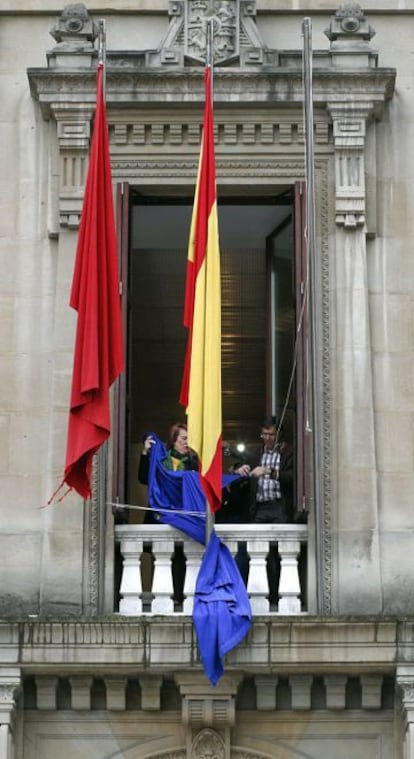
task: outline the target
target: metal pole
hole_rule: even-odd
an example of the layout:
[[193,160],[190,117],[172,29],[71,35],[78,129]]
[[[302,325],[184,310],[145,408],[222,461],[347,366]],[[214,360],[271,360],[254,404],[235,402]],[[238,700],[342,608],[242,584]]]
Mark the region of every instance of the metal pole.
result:
[[[213,18],[208,18],[206,26],[206,68],[211,68],[211,87],[209,95],[213,105],[213,37],[214,33],[213,24]],[[206,545],[208,545],[210,537],[214,527],[214,515],[210,509],[208,501],[206,499],[206,530],[205,528]]]
[[97,456],[97,544],[98,582],[97,595],[97,615],[103,615],[105,608],[105,572],[106,550],[106,525],[107,503],[107,486],[108,464],[108,444],[106,441],[101,447]]
[[[108,453],[108,444],[104,443],[98,453],[97,494],[97,539],[98,587],[97,610],[98,615],[104,614],[105,605],[105,573],[106,551],[106,521],[107,499]],[[98,56],[98,65],[102,63],[103,69],[103,73],[102,84],[104,101],[106,92],[106,23],[104,19],[99,19]]]
[[99,19],[98,25],[99,29],[98,38],[98,64],[103,64],[103,93],[105,99],[106,89],[106,21],[103,19]]
[[305,116],[306,172],[307,194],[307,239],[308,261],[310,280],[310,343],[311,347],[312,395],[313,455],[313,480],[314,488],[315,520],[317,603],[318,612],[323,613],[324,591],[323,560],[323,522],[322,499],[322,478],[320,450],[321,446],[321,430],[319,400],[320,396],[319,367],[317,356],[317,330],[318,320],[317,307],[316,244],[315,221],[315,189],[314,166],[313,117],[312,66],[312,24],[310,18],[304,18],[302,27],[304,42],[303,60],[304,64]]
[[207,18],[206,21],[206,67],[211,67],[212,63],[213,55],[213,22],[212,18]]

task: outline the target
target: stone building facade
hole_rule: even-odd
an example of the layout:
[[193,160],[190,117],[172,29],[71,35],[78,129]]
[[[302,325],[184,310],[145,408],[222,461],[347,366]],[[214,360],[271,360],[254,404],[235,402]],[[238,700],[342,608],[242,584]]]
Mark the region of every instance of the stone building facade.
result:
[[[414,641],[413,392],[413,217],[410,198],[414,188],[412,69],[413,10],[408,3],[369,1],[366,6],[241,0],[164,0],[56,6],[51,2],[2,2],[0,10],[1,154],[1,277],[0,504],[0,757],[6,759],[50,759],[54,757],[229,757],[413,759]],[[202,671],[190,614],[200,551],[168,528],[141,524],[132,508],[142,503],[133,476],[146,409],[127,416],[128,401],[141,374],[135,363],[114,393],[115,436],[95,462],[93,499],[85,504],[73,493],[51,507],[46,504],[60,477],[64,456],[75,320],[68,303],[94,112],[99,19],[106,20],[106,97],[121,260],[126,262],[123,298],[131,345],[141,339],[134,331],[145,300],[134,279],[131,250],[148,250],[136,239],[149,234],[152,219],[160,230],[159,249],[167,248],[164,225],[191,205],[200,143],[206,18],[214,19],[214,100],[218,189],[226,207],[240,209],[227,219],[232,232],[244,215],[258,223],[257,209],[275,205],[283,232],[285,207],[296,210],[307,174],[304,115],[303,19],[312,20],[315,199],[314,317],[310,369],[313,394],[309,514],[307,520],[257,531],[247,524],[217,526],[233,553],[246,542],[251,560],[248,587],[255,621],[246,640],[227,656],[225,673],[214,689]],[[282,564],[277,600],[269,603],[265,557],[275,544]],[[170,568],[171,554],[186,556],[185,600],[177,607]],[[173,292],[177,262],[174,258],[165,297]],[[183,248],[180,229],[172,249]],[[150,545],[155,567],[146,567]]]

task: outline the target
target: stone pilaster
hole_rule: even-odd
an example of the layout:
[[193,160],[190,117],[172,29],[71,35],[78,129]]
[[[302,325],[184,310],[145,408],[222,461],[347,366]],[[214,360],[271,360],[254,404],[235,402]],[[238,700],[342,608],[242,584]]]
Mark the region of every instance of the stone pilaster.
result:
[[[335,154],[336,208],[336,223],[347,228],[353,228],[365,225],[366,216],[365,207],[365,163],[364,158],[366,130],[366,124],[374,109],[374,103],[367,100],[362,92],[352,94],[340,92],[327,100],[327,107],[332,117]],[[341,4],[325,33],[330,41],[332,63],[334,68],[369,68],[376,57],[369,44],[376,31],[368,24],[364,13],[358,3],[349,0]]]
[[[56,102],[51,101],[50,110],[57,122],[57,138],[59,150],[59,173],[60,177],[59,196],[59,215],[60,225],[75,228],[79,226],[90,143],[91,121],[95,108],[95,102],[90,106],[82,104],[76,96],[76,106],[72,102],[70,91],[62,104],[60,96],[60,85],[57,84]],[[63,12],[56,20],[50,34],[58,44],[47,53],[48,67],[50,71],[72,67],[79,72],[91,68],[96,57],[95,42],[98,36],[98,25],[89,15],[87,8],[81,3],[65,5]]]
[[21,679],[19,669],[8,669],[0,670],[0,755],[1,759],[14,759],[15,755],[14,736],[14,726],[16,711],[16,701],[21,685]]
[[[331,373],[330,377],[336,435],[333,463],[338,517],[333,550],[340,558],[337,565],[335,611],[347,614],[351,609],[368,613],[378,613],[382,611],[377,480],[376,476],[377,460],[372,357],[372,347],[368,277],[366,236],[361,216],[360,224],[356,225],[356,215],[347,207],[354,221],[337,226],[332,255],[332,278],[333,286],[331,295],[333,328],[331,350]],[[350,561],[342,562],[343,555],[353,557]],[[361,200],[356,197],[354,209]],[[351,195],[348,203],[353,202]]]
[[414,759],[414,669],[404,667],[404,671],[397,674],[397,686],[401,701],[401,706],[402,726],[403,734],[402,738],[403,742],[403,759]]
[[[378,506],[376,476],[376,453],[369,298],[368,293],[365,164],[367,124],[379,114],[375,96],[358,87],[351,93],[341,89],[327,96],[327,109],[332,119],[335,156],[335,214],[336,230],[333,275],[333,321],[336,333],[331,354],[331,378],[336,417],[337,439],[337,471],[336,476],[339,514],[336,550],[340,556],[347,554],[357,557],[369,544],[369,550],[363,563],[356,558],[338,571],[337,585],[338,589],[337,609],[345,613],[356,601],[350,588],[358,587],[362,577],[370,577],[369,587],[365,583],[365,597],[356,598],[357,607],[374,612],[381,611],[379,563]],[[370,41],[375,33],[356,2],[346,2],[339,8],[326,33],[331,42],[332,65],[336,68],[364,68],[368,71],[376,57],[370,49]],[[365,608],[368,597],[370,609]]]

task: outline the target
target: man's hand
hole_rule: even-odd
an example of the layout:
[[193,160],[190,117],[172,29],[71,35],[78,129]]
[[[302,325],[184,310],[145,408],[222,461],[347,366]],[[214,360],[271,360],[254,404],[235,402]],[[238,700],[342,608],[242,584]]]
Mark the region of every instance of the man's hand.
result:
[[270,471],[267,467],[261,466],[259,465],[252,470],[250,474],[251,477],[259,478],[259,477],[267,475],[271,472]]
[[250,475],[250,466],[247,464],[243,464],[235,470],[235,474],[241,475],[246,477]]

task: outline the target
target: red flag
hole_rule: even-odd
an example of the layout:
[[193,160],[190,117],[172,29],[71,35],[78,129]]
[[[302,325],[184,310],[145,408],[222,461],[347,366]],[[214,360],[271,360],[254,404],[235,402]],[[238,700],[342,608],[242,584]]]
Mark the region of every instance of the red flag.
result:
[[180,401],[187,408],[189,445],[199,454],[201,483],[212,511],[218,510],[221,505],[222,477],[222,423],[221,400],[221,309],[220,286],[220,261],[217,212],[214,139],[211,82],[211,70],[208,66],[205,71],[205,108],[202,140],[188,251],[184,316],[184,324],[188,329],[188,338]]
[[64,480],[69,487],[74,489],[85,498],[91,497],[91,472],[93,456],[110,435],[110,413],[109,388],[123,369],[123,348],[116,236],[113,203],[108,131],[103,88],[103,64],[98,64],[96,108],[90,157],[76,255],[70,302],[71,306],[78,311]]

